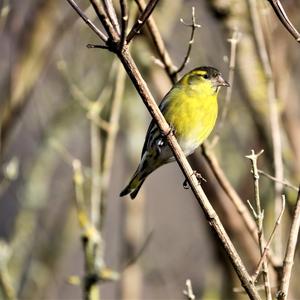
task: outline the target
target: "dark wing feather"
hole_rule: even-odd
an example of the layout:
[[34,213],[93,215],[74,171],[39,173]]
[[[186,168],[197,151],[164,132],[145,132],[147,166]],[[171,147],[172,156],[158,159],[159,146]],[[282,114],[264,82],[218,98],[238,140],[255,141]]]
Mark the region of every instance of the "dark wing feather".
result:
[[149,126],[147,131],[145,140],[142,151],[141,155],[141,159],[142,158],[148,147],[148,145],[150,141],[151,134],[150,133],[153,129],[154,131],[156,127],[157,129],[157,126],[154,121],[153,118]]
[[[145,140],[142,151],[141,157],[143,157],[143,156],[151,142],[154,140],[152,138],[150,141],[150,137],[154,138],[153,132],[157,131],[158,132],[161,130],[158,130],[157,126],[153,119],[152,120],[147,131]],[[160,112],[161,111],[164,115],[164,111],[166,107],[166,105],[165,105],[168,100],[170,100],[168,96],[169,96],[174,89],[176,89],[176,84],[174,87],[170,89],[170,90],[165,96],[159,105]],[[150,132],[153,131],[152,133]]]

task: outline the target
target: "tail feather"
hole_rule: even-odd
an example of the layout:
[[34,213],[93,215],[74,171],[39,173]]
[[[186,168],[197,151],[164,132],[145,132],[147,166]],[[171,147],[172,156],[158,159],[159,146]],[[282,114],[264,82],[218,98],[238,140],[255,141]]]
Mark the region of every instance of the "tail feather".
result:
[[127,186],[121,191],[120,196],[121,197],[126,196],[124,195],[130,194],[131,199],[134,199],[137,195],[145,179],[146,178],[141,178],[139,173],[137,171]]
[[131,199],[134,199],[137,195],[139,191],[147,176],[153,172],[157,167],[152,162],[152,157],[148,156],[148,152],[146,151],[143,156],[139,165],[137,169],[129,183],[120,193],[120,197],[130,194]]
[[139,184],[131,194],[130,192],[130,196],[132,200],[136,197],[141,187],[144,182],[145,179],[142,179]]

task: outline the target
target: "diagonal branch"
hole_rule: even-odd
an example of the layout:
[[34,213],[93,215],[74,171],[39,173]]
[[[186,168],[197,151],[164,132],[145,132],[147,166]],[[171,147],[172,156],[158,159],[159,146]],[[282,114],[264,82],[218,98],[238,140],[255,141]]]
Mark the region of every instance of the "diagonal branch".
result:
[[296,40],[299,44],[300,42],[300,34],[289,19],[280,1],[278,0],[268,0],[268,1],[279,19],[284,26]]
[[75,2],[74,0],[67,0],[68,2],[73,8],[80,16],[85,22],[99,37],[102,41],[106,43],[108,39],[106,35],[94,25],[94,24],[82,11]]
[[[219,184],[236,208],[252,238],[257,242],[258,242],[256,231],[256,225],[253,219],[244,203],[235,190],[227,178],[218,161],[216,157],[212,151],[209,151],[208,147],[203,143],[202,148],[203,154]],[[162,38],[155,21],[151,15],[147,23],[150,35],[153,41],[155,47],[159,55],[160,59],[171,82],[174,83],[178,80],[178,73],[174,78],[172,75],[175,69],[176,69]],[[276,262],[271,253],[272,252],[268,252],[268,257],[273,267],[276,267]],[[141,11],[145,5],[144,0],[135,0]]]
[[138,18],[136,22],[133,26],[126,39],[127,43],[129,43],[136,34],[138,34],[145,23],[150,16],[156,6],[159,1],[160,0],[150,0],[144,10]]
[[164,118],[140,73],[137,68],[131,56],[125,47],[121,53],[117,53],[130,78],[148,110],[166,139],[174,155],[178,164],[185,176],[191,188],[198,203],[201,207],[210,225],[219,238],[238,276],[250,298],[251,299],[260,299],[260,297],[254,286],[250,276],[224,228],[218,216],[209,201],[201,186],[199,183],[197,178],[180,147],[175,137],[171,132],[170,127]]
[[299,191],[299,188],[290,183],[289,181],[285,180],[281,180],[269,174],[264,171],[259,169],[258,172],[260,174],[273,181],[278,182],[287,187],[297,192]]
[[[178,164],[185,176],[191,188],[198,203],[202,209],[210,225],[216,234],[228,256],[242,284],[250,299],[261,299],[253,283],[251,278],[234,246],[226,232],[217,214],[211,205],[198,180],[194,172],[188,162],[176,139],[164,117],[158,107],[155,101],[129,52],[128,47],[125,45],[121,51],[115,51],[118,57],[122,63],[128,75],[142,99],[149,112],[163,135],[165,136],[168,144],[171,149]],[[118,41],[114,40],[111,42],[115,43]],[[80,15],[84,13],[81,11]]]

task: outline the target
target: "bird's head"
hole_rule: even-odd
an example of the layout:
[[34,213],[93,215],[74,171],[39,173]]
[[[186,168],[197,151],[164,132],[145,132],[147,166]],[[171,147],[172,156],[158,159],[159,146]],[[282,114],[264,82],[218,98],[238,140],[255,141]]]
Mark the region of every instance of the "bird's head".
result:
[[230,86],[228,82],[224,80],[220,72],[220,71],[215,68],[206,66],[202,66],[192,70],[185,75],[184,76],[181,81],[186,85],[186,84],[190,87],[195,90],[199,90],[200,92],[213,93],[217,93],[223,85],[225,88]]

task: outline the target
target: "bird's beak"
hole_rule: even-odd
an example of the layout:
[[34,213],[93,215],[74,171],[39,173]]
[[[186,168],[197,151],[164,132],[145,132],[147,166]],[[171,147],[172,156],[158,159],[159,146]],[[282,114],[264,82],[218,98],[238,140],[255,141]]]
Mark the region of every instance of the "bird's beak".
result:
[[221,75],[218,75],[216,78],[215,84],[219,87],[219,86],[230,87],[230,85],[226,80],[225,81]]

